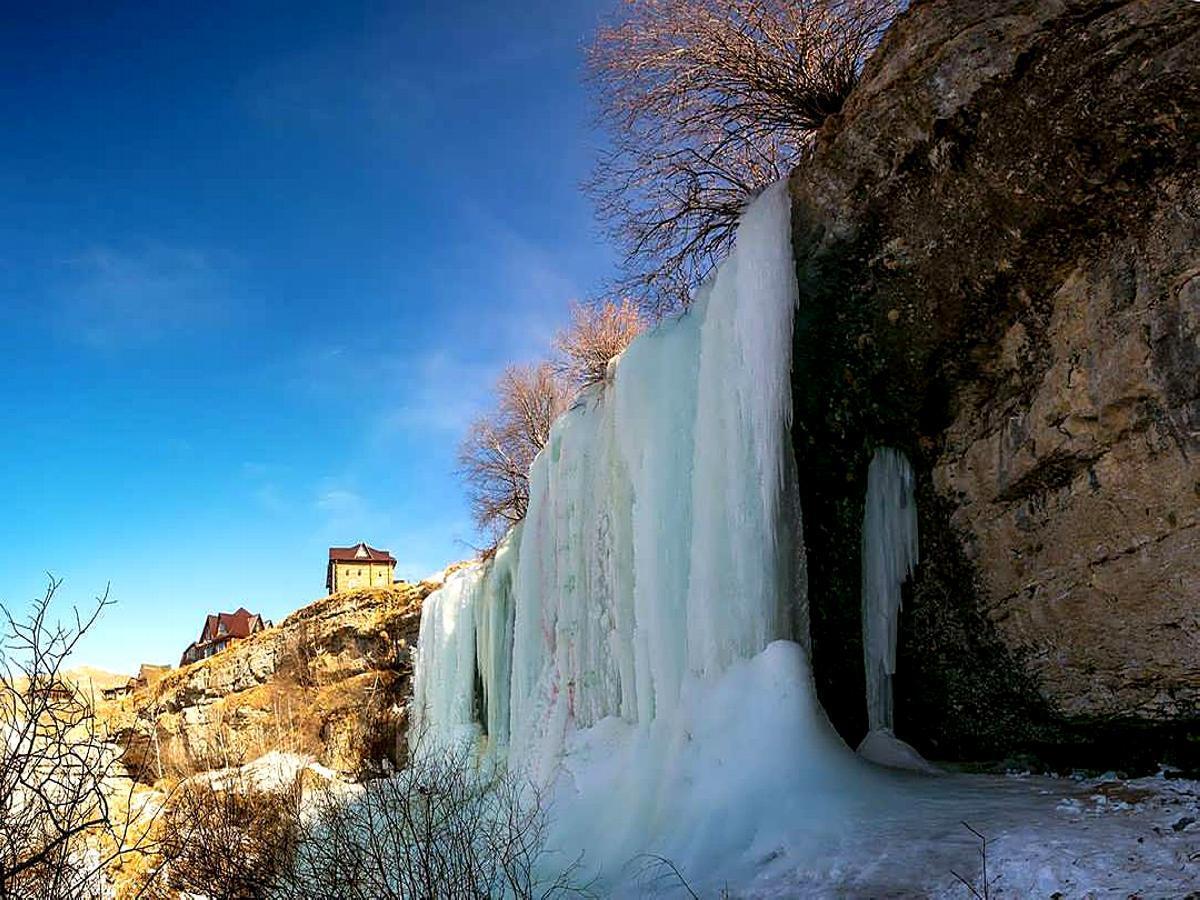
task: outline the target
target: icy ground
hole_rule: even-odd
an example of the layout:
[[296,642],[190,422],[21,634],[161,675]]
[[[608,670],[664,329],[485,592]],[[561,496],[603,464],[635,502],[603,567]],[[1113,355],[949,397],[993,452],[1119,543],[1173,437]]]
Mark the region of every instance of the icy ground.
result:
[[710,678],[686,677],[678,708],[648,728],[609,718],[586,729],[568,729],[560,772],[552,792],[550,845],[566,860],[582,852],[587,866],[601,875],[601,896],[688,896],[680,885],[645,863],[647,854],[671,859],[700,897],[768,898],[899,897],[968,898],[974,895],[952,874],[958,872],[983,895],[980,843],[963,822],[986,837],[990,898],[1183,897],[1200,890],[1200,783],[1163,776],[1133,780],[954,774],[932,776],[885,769],[863,761],[837,737],[814,696],[801,647],[777,641],[760,654]]
[[1200,898],[1200,782],[1156,777],[1131,780],[950,775],[934,781],[917,775],[903,778],[912,801],[901,816],[889,815],[831,841],[818,861],[793,862],[786,851],[764,864],[758,877],[730,895],[748,898],[802,897],[969,898],[975,895],[952,874],[961,873],[982,896],[983,883],[979,841],[961,824],[964,820],[987,838],[987,864],[991,898]]

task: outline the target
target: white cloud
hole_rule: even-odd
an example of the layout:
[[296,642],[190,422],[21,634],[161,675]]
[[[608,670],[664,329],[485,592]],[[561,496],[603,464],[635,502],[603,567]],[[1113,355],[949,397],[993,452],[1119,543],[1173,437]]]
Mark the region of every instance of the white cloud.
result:
[[333,521],[366,519],[367,513],[367,503],[361,495],[354,491],[342,488],[332,488],[321,491],[318,495],[316,502],[317,509],[324,513]]
[[209,254],[198,250],[153,243],[134,251],[98,246],[64,262],[68,273],[57,293],[59,312],[57,320],[73,338],[99,349],[131,348],[154,342],[176,332],[218,323],[229,312],[221,277]]

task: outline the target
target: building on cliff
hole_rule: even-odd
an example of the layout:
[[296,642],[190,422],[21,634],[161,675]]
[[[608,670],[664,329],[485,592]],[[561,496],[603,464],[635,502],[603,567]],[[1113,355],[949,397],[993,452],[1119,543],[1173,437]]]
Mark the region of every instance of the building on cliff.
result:
[[139,669],[138,675],[130,679],[129,686],[131,690],[135,690],[144,688],[156,682],[166,675],[172,668],[168,665],[160,665],[148,664],[142,663]]
[[242,606],[236,612],[211,614],[206,617],[199,639],[188,646],[181,658],[180,665],[183,666],[209,657],[223,650],[233,642],[246,638],[270,626],[270,622],[263,619],[260,615],[251,613]]
[[363,541],[352,547],[329,547],[326,588],[330,594],[358,588],[375,587],[388,587],[392,585],[396,561],[389,551],[372,548]]
[[172,669],[169,665],[157,665],[142,663],[137,675],[117,684],[105,688],[101,691],[103,699],[111,701],[118,700],[150,685],[158,681]]
[[132,691],[132,685],[135,679],[132,678],[124,682],[102,689],[101,694],[103,700],[110,701],[115,701],[129,695]]

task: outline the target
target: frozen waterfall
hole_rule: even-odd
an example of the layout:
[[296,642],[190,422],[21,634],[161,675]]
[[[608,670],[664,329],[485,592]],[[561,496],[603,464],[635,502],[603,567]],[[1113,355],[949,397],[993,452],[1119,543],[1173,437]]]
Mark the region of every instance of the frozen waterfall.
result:
[[[960,823],[986,824],[990,862],[1005,896],[1131,892],[1145,873],[1118,877],[1149,828],[1132,829],[1115,806],[1074,813],[1096,799],[1094,785],[1057,780],[954,775],[934,780],[869,765],[863,759],[928,771],[929,765],[891,733],[891,690],[901,586],[917,562],[913,471],[901,453],[882,449],[871,464],[863,536],[864,657],[871,683],[871,731],[856,755],[836,736],[817,700],[808,664],[804,562],[799,539],[798,478],[789,443],[791,327],[796,298],[787,191],[777,184],[746,210],[735,248],[688,313],[641,336],[611,368],[609,383],[588,389],[554,426],[551,441],[532,466],[529,513],[488,562],[456,571],[425,603],[417,652],[411,732],[417,753],[464,741],[478,751],[480,766],[507,765],[538,780],[549,810],[545,865],[549,879],[578,858],[600,896],[685,896],[676,884],[639,882],[636,861],[654,854],[672,861],[697,895],[775,897],[963,896],[951,872],[978,877],[979,848]],[[1169,844],[1156,851],[1181,885],[1186,879]]]
[[[734,249],[685,314],[637,338],[612,368],[610,382],[587,389],[558,421],[532,469],[527,519],[509,534],[492,561],[457,572],[425,602],[418,647],[413,707],[414,732],[432,744],[473,739],[484,754],[505,759],[555,788],[556,806],[572,812],[556,820],[559,845],[586,848],[591,859],[617,861],[686,837],[688,846],[670,848],[677,861],[745,847],[774,815],[784,828],[819,816],[823,803],[844,804],[850,769],[864,770],[835,735],[816,700],[805,650],[807,623],[795,468],[790,446],[792,321],[797,297],[786,184],[769,187],[744,213]],[[680,830],[678,822],[705,820],[704,828]]]

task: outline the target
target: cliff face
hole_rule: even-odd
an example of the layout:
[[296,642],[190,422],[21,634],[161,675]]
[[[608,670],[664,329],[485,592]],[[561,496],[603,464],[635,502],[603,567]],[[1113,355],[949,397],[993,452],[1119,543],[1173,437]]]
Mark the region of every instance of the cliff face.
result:
[[99,711],[125,749],[127,765],[143,780],[242,763],[276,748],[309,755],[333,769],[349,774],[400,755],[412,667],[410,651],[416,645],[422,600],[436,585],[424,583],[353,591],[322,598],[290,615],[276,627],[261,632],[206,660],[173,671],[159,681],[116,704],[104,704]]
[[904,448],[919,470],[923,563],[902,616],[897,711],[900,734],[936,757],[1092,748],[1099,763],[1107,751],[1186,756],[1200,716],[1200,4],[1170,0],[931,0],[913,4],[888,36],[840,118],[826,125],[813,156],[793,177],[795,245],[802,293],[795,346],[796,448],[801,473],[818,685],[839,729],[853,741],[863,729],[857,631],[858,540],[867,461],[874,445]]

